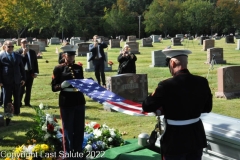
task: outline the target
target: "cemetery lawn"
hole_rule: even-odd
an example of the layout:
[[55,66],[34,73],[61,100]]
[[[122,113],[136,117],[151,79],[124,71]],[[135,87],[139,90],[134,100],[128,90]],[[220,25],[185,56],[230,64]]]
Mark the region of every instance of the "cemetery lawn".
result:
[[[236,99],[228,100],[215,98],[215,93],[217,90],[217,68],[229,65],[240,65],[240,51],[235,49],[237,46],[235,38],[235,44],[226,44],[225,39],[215,40],[215,47],[223,48],[224,58],[228,63],[223,65],[220,64],[214,65],[213,70],[209,70],[210,66],[204,63],[207,59],[207,51],[202,51],[203,45],[198,45],[199,40],[190,41],[186,40],[182,43],[184,46],[172,46],[173,49],[190,49],[194,53],[189,56],[189,63],[188,67],[191,73],[205,77],[208,75],[208,80],[213,96],[213,110],[212,112],[237,118],[240,118],[240,100]],[[144,132],[150,134],[154,127],[156,121],[155,117],[137,117],[115,112],[107,112],[103,110],[103,106],[87,97],[86,98],[86,122],[94,121],[102,124],[106,123],[109,127],[118,129],[122,132],[127,132],[127,134],[122,136],[125,139],[137,138],[139,134]],[[59,109],[58,104],[58,92],[52,92],[50,83],[53,69],[57,64],[58,56],[56,53],[56,47],[60,48],[61,45],[50,45],[43,54],[43,58],[38,60],[40,72],[39,76],[34,81],[32,91],[31,106],[38,107],[41,102],[50,108],[44,112],[55,114],[60,123]],[[0,151],[12,151],[17,146],[26,143],[27,139],[25,135],[26,131],[34,124],[33,118],[35,114],[34,109],[24,106],[22,106],[20,115],[12,118],[12,122],[10,126],[0,128]],[[163,43],[153,43],[153,47],[139,47],[140,54],[137,54],[137,74],[147,74],[148,80],[148,92],[152,93],[159,82],[171,76],[167,67],[161,67],[151,68],[148,66],[152,64],[151,55],[151,51],[158,50],[162,50],[171,44],[170,40],[163,40]],[[120,48],[115,48],[111,49],[109,46],[108,50],[104,50],[108,53],[108,60],[113,61],[113,70],[110,72],[105,72],[106,76],[116,75],[118,66],[117,58],[119,54]],[[76,57],[76,62],[79,62],[83,63],[83,68],[87,67],[87,61],[86,57]],[[84,77],[86,78],[93,77],[95,80],[94,72],[84,72]],[[3,108],[0,109],[0,114],[3,114]],[[121,46],[123,46],[124,42],[121,42]],[[45,63],[47,59],[49,63]],[[17,45],[15,49],[19,48]]]

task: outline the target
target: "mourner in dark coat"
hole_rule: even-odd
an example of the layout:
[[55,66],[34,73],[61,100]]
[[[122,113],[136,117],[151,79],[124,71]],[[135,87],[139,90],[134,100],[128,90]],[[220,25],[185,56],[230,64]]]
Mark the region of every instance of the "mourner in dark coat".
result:
[[[9,103],[12,103],[12,97],[13,95],[14,103],[14,114],[19,116],[20,112],[20,89],[21,85],[24,85],[26,77],[25,74],[24,67],[22,61],[22,57],[14,52],[13,51],[14,46],[12,41],[5,41],[3,45],[4,45],[4,50],[0,55],[0,86],[2,86],[3,94],[3,98],[4,110],[5,112]],[[7,117],[6,120],[8,119]],[[7,125],[9,124],[8,122]]]
[[[106,87],[106,83],[104,69],[105,69],[104,62],[106,59],[104,52],[104,48],[106,48],[109,46],[100,39],[98,39],[98,35],[94,35],[93,38],[93,44],[90,44],[89,47],[89,51],[92,52],[92,55],[88,61],[90,62],[91,60],[93,63],[95,72],[95,76],[97,80],[99,85],[101,85],[101,80],[103,87]],[[101,79],[100,78],[101,75]]]
[[130,50],[129,45],[125,45],[121,52],[120,51],[120,55],[118,57],[119,66],[118,69],[118,74],[131,73],[136,73],[136,66],[135,62],[137,61],[137,56],[136,58],[135,54],[131,53]]
[[82,79],[84,78],[83,74],[83,70],[82,66],[73,63],[75,58],[75,52],[78,46],[68,45],[61,48],[67,53],[65,58],[66,62],[59,65],[55,67],[53,71],[52,83],[52,91],[55,92],[60,91],[59,98],[59,104],[61,115],[64,134],[64,138],[63,145],[65,152],[69,153],[74,151],[79,153],[82,152],[82,145],[84,136],[85,116],[85,99],[83,93],[73,88],[71,84],[65,80],[78,79]]
[[[24,85],[22,87],[21,85],[20,94],[20,100],[22,101],[23,97],[23,96],[25,92],[24,102],[26,107],[27,106],[31,106],[30,102],[31,100],[31,96],[32,86],[35,78],[37,78],[39,71],[37,57],[37,53],[33,50],[28,48],[27,43],[27,39],[22,39],[21,42],[21,48],[15,51],[18,53],[22,56],[22,59],[26,75],[26,81]],[[22,104],[22,102],[21,101],[21,106]]]
[[160,142],[161,144],[161,153],[166,160],[178,159],[180,160],[182,158],[188,160],[201,160],[203,148],[207,147],[206,137],[204,129],[203,124],[200,118],[201,113],[207,113],[211,112],[212,108],[212,96],[207,79],[202,77],[191,74],[187,68],[188,58],[186,56],[192,52],[188,50],[177,50],[170,49],[162,51],[166,55],[169,69],[173,77],[165,80],[161,81],[155,91],[145,99],[142,105],[143,110],[147,112],[154,112],[159,109],[161,110],[164,116],[164,120],[166,124],[165,132],[161,138]]

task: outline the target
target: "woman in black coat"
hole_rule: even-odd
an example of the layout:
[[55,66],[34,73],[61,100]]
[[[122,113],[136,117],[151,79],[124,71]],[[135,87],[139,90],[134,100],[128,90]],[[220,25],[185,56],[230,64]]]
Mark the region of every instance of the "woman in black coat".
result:
[[125,45],[123,49],[122,50],[121,52],[120,50],[120,55],[118,57],[119,66],[118,69],[118,74],[131,73],[136,73],[136,66],[135,61],[137,61],[137,56],[136,58],[135,54],[131,53],[130,50],[129,45]]

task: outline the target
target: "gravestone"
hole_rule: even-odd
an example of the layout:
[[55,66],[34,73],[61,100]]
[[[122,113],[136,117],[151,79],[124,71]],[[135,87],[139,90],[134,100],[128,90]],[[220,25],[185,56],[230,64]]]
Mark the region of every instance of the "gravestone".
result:
[[210,64],[211,64],[211,60],[214,60],[214,63],[219,64],[226,64],[226,60],[223,60],[223,48],[211,48],[207,49],[207,62],[205,63]]
[[109,45],[109,38],[105,37],[102,39],[105,44]]
[[126,40],[126,36],[124,35],[119,35],[119,39],[121,42],[121,40],[125,41]]
[[4,119],[3,115],[0,114],[0,127],[3,127],[4,125]]
[[131,49],[130,52],[136,54],[140,54],[139,49],[139,43],[137,42],[126,42],[125,44],[129,45],[130,49]]
[[80,37],[80,40],[84,42],[86,41],[86,37]]
[[178,38],[184,38],[184,35],[182,34],[176,34],[175,37]]
[[149,66],[151,67],[166,67],[166,58],[165,54],[162,53],[162,50],[156,50],[158,51],[153,51],[151,52],[152,58],[152,65]]
[[51,37],[50,42],[48,42],[52,45],[53,44],[60,44],[61,43],[59,38],[57,37]]
[[214,40],[215,39],[216,40],[220,40],[222,38],[219,36],[215,36]]
[[201,50],[205,51],[210,48],[216,47],[215,46],[215,40],[209,39],[205,39],[207,40],[203,40],[203,49]]
[[153,43],[160,42],[159,38],[161,37],[158,35],[151,35],[150,38],[151,36],[152,40]]
[[29,48],[30,49],[34,50],[36,53],[37,55],[40,51],[40,48],[38,44],[28,44]]
[[83,43],[85,41],[81,40],[77,39],[78,40],[72,40],[72,45],[78,45],[79,43]]
[[110,48],[120,48],[120,39],[111,39],[109,40],[110,46]]
[[[80,43],[80,38],[74,37],[73,36],[70,40],[70,45],[74,45],[77,43]],[[78,41],[77,42],[74,44],[74,41]]]
[[236,50],[240,50],[240,40],[237,40],[237,46]]
[[2,46],[5,41],[4,39],[0,38],[0,42]]
[[136,36],[127,36],[127,42],[136,42]]
[[232,35],[227,35],[225,38],[225,42],[228,43],[235,43],[234,40],[234,36]]
[[[94,72],[94,66],[92,61],[88,62],[88,61],[90,58],[91,56],[92,58],[92,52],[88,52],[87,55],[87,68],[85,68],[85,72]],[[108,56],[106,51],[105,53],[106,61],[104,61],[104,66],[105,66],[104,70],[107,71],[112,71],[112,66],[110,65],[108,65]]]
[[174,46],[182,46],[181,42],[181,38],[171,38],[172,44]]
[[147,74],[138,74],[128,73],[126,74],[122,74],[109,77],[107,77],[106,81],[107,89],[120,96],[129,100],[131,100],[135,102],[142,102],[148,95],[148,85]]
[[26,37],[27,41],[31,44],[33,41],[33,37]]
[[89,51],[89,45],[92,43],[88,43],[84,42],[83,43],[79,43],[77,44],[78,46],[77,52],[77,56],[87,56],[87,54]]
[[152,42],[152,38],[148,37],[150,38],[145,38],[141,39],[142,43],[142,47],[153,47]]
[[226,67],[222,67],[218,68],[217,72],[218,80],[218,90],[219,91],[215,92],[215,96],[219,98],[224,98],[229,99],[233,98],[240,97],[240,66],[228,66]]
[[43,41],[45,43],[45,47],[49,46],[48,45],[48,40],[46,39],[37,39],[37,41]]
[[240,39],[240,35],[235,35],[236,40],[237,39]]
[[45,46],[45,42],[43,41],[35,41],[33,42],[32,43],[32,44],[39,45],[39,51],[46,51]]
[[200,38],[200,45],[203,45],[203,40],[208,39],[208,37],[202,36]]

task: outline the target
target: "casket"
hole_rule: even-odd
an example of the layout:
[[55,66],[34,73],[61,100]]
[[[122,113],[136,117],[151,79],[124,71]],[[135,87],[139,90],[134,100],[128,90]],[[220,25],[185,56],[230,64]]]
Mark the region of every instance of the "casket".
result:
[[[230,117],[212,113],[208,113],[210,114],[203,114],[201,115],[201,119],[203,122],[207,139],[208,146],[204,149],[203,154],[202,160],[240,160],[240,119],[238,119]],[[155,145],[156,147],[160,147],[160,136],[156,141]]]

